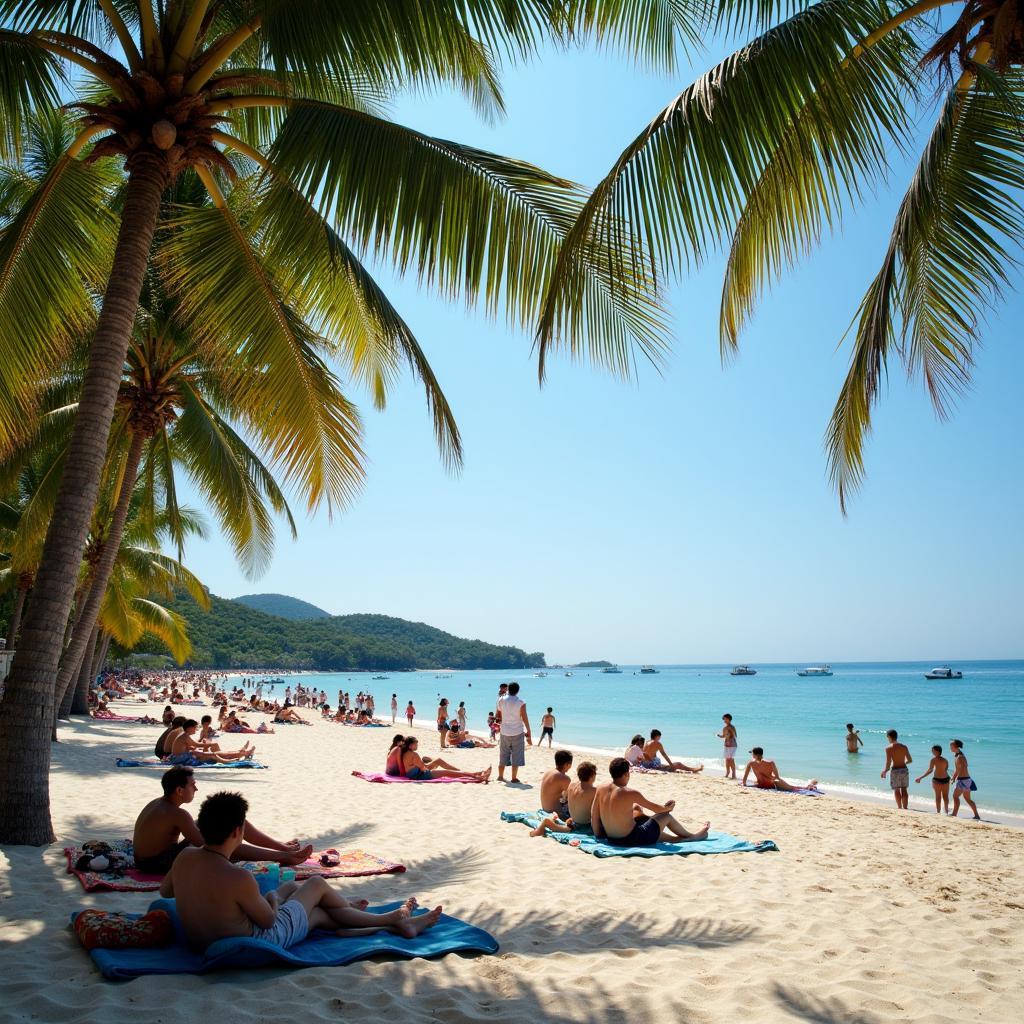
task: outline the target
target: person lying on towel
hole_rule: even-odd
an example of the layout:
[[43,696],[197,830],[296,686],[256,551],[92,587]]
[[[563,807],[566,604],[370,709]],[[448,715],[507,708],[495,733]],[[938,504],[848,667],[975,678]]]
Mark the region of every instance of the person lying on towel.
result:
[[[174,767],[161,776],[162,796],[147,803],[136,820],[133,837],[135,867],[140,871],[158,875],[167,873],[178,855],[189,846],[201,846],[204,840],[192,817],[183,805],[192,802],[198,787],[191,767]],[[302,864],[312,853],[312,845],[301,846],[294,840],[287,843],[275,840],[247,822],[244,837],[246,841],[238,848],[236,860],[273,861],[286,865]]]
[[243,843],[246,827],[247,801],[238,793],[220,792],[206,798],[196,820],[204,845],[185,850],[177,857],[159,889],[163,898],[175,898],[178,917],[191,947],[200,951],[222,938],[251,937],[287,949],[301,942],[315,928],[330,930],[341,936],[360,936],[386,930],[410,939],[437,923],[443,909],[439,906],[427,913],[414,916],[416,899],[407,900],[399,909],[385,913],[367,912],[365,900],[350,904],[319,875],[299,883],[289,882],[263,896],[253,874],[232,863]]
[[592,827],[595,836],[614,846],[625,847],[638,847],[653,846],[660,841],[669,842],[701,841],[707,838],[710,823],[706,822],[697,832],[689,832],[671,815],[676,801],[670,800],[664,806],[655,803],[630,787],[630,764],[624,757],[617,757],[610,762],[609,770],[612,780],[597,787],[592,807]]

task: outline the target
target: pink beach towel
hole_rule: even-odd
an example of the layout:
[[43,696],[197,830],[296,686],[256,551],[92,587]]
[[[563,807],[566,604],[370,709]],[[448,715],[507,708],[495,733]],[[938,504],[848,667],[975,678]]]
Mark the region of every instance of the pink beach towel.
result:
[[[341,852],[338,866],[326,867],[318,863],[322,851],[315,851],[309,860],[292,868],[299,882],[315,875],[326,878],[356,877],[405,872],[407,866],[360,850]],[[67,873],[75,875],[87,892],[110,891],[157,891],[164,876],[145,873],[131,867],[122,876],[108,872],[80,871],[73,868],[82,851],[80,847],[74,846],[63,849],[68,863]],[[112,847],[130,856],[132,849],[131,839],[124,839],[111,842]],[[266,874],[270,869],[266,862],[244,864],[255,875]]]
[[369,782],[382,783],[406,783],[419,784],[442,783],[476,783],[483,780],[468,778],[441,777],[424,780],[411,779],[403,776],[393,776],[377,772],[370,772],[352,771],[352,775]]
[[100,721],[139,723],[147,721],[147,724],[160,724],[157,720],[147,716],[124,716],[111,713],[104,715],[92,714],[93,720]]

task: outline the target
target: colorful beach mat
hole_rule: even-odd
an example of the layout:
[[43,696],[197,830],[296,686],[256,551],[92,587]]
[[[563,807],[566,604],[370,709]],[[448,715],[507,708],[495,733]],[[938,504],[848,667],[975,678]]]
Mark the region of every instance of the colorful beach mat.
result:
[[[406,872],[406,866],[358,849],[340,853],[338,866],[326,867],[318,862],[323,851],[315,851],[308,861],[290,868],[295,871],[296,880],[301,881],[314,876],[328,878],[357,877]],[[67,872],[77,877],[86,892],[113,891],[157,891],[164,876],[144,873],[131,866],[122,874],[118,873],[75,870],[74,866],[83,852],[79,846],[70,846],[63,849],[67,860]],[[271,868],[267,862],[238,862],[259,879],[269,875]],[[118,839],[109,842],[110,847],[132,859],[133,848],[131,839]]]
[[[174,901],[161,899],[151,903],[149,910],[166,910],[171,916],[179,935],[178,944],[160,949],[96,949],[89,952],[93,962],[107,979],[127,979],[153,974],[201,974],[229,968],[338,966],[385,954],[407,959],[435,957],[455,952],[495,953],[500,946],[492,935],[461,920],[443,914],[437,925],[413,939],[406,939],[386,932],[351,938],[340,938],[332,933],[317,931],[288,950],[254,938],[229,938],[213,943],[203,954],[193,952],[182,942]],[[399,901],[369,908],[376,912],[387,912],[400,906]]]
[[[562,844],[574,847],[600,858],[623,856],[628,857],[652,857],[672,855],[704,855],[734,853],[760,853],[779,849],[773,840],[751,842],[726,833],[711,831],[707,840],[681,843],[661,843],[647,847],[623,847],[615,846],[595,837],[589,829],[585,831],[564,833],[547,832],[546,836]],[[503,821],[521,823],[534,829],[546,815],[542,812],[503,812],[501,816]]]
[[[197,770],[202,769],[266,769],[270,766],[252,760],[242,760],[229,763],[211,762],[186,766]],[[153,756],[140,759],[116,758],[116,768],[157,768],[166,770],[174,766]]]
[[371,772],[352,771],[352,775],[369,782],[380,783],[407,783],[420,784],[443,783],[478,783],[483,780],[469,778],[442,777],[429,779],[413,779],[402,776],[391,776],[383,773]]
[[149,716],[125,716],[110,713],[106,715],[92,715],[90,716],[94,721],[111,722],[154,724],[161,724],[158,720]]
[[825,795],[823,791],[816,787],[797,787],[789,790],[785,790],[755,786],[744,786],[745,789],[751,789],[763,793],[774,793],[782,795],[796,795],[817,797]]

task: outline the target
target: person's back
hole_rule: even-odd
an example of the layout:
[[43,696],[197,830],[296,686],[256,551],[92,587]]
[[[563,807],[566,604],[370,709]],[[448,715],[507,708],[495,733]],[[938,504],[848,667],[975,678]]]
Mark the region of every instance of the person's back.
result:
[[181,826],[183,819],[191,816],[162,796],[147,803],[137,817],[133,832],[133,853],[136,858],[149,858],[161,853],[177,842],[181,833]]
[[577,767],[577,780],[572,781],[566,791],[568,810],[571,818],[578,825],[590,825],[592,818],[592,811],[596,790],[594,783],[596,776],[596,766],[591,762],[584,761]]
[[183,851],[175,860],[171,874],[177,915],[191,947],[200,951],[221,938],[252,935],[252,922],[239,903],[243,883],[253,880],[252,875],[243,869],[233,866],[229,860],[220,854],[200,847],[194,847]]
[[500,735],[511,736],[522,735],[525,731],[525,726],[522,720],[521,709],[525,706],[525,702],[516,694],[507,694],[498,700],[498,713],[496,717],[500,717]]
[[634,822],[634,808],[633,791],[627,787],[619,786],[612,782],[608,782],[596,787],[592,807],[592,814],[600,818],[603,833],[608,836],[618,838],[628,835],[632,831]]
[[[566,774],[564,769],[556,763],[556,768],[545,773],[542,779],[540,790],[541,807],[546,812],[559,812],[560,817],[569,817],[564,798],[564,794],[571,782],[570,777]],[[571,766],[571,757],[567,763]]]
[[192,748],[192,743],[183,728],[174,738],[167,752],[172,756],[189,752]]
[[180,724],[171,727],[159,738],[154,749],[157,756],[162,758],[168,756],[172,753],[172,744],[184,733]]

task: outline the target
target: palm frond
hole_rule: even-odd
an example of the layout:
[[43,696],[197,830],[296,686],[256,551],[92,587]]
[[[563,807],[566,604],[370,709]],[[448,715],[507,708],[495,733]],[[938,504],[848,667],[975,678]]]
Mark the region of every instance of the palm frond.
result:
[[[843,60],[878,22],[879,6],[875,0],[824,0],[769,30],[706,73],[674,99],[622,153],[607,176],[595,188],[563,246],[541,322],[539,338],[542,351],[550,344],[555,321],[551,309],[574,284],[572,270],[589,248],[598,247],[637,273],[676,275],[686,266],[703,261],[732,231],[744,205],[804,109],[811,103],[826,103],[830,121],[850,120],[845,139],[862,132],[861,150],[883,150],[890,136],[906,122],[894,88],[880,91],[882,119],[872,103],[844,88],[830,88],[842,76]],[[872,60],[879,66],[878,75],[890,74],[898,84],[906,74],[900,57],[884,46]],[[801,159],[811,160],[813,153],[801,152]],[[841,165],[826,173],[842,174]],[[818,131],[829,142],[828,131]],[[628,274],[611,275],[613,281]]]
[[25,128],[36,110],[53,109],[59,105],[63,74],[59,61],[39,47],[31,37],[0,27],[0,160],[16,160],[21,152]]
[[[473,304],[480,303],[492,315],[503,309],[511,323],[534,326],[563,240],[582,209],[585,192],[580,187],[529,164],[431,136],[348,109],[296,101],[269,156],[276,172],[288,178],[306,195],[319,197],[320,209],[331,208],[339,233],[352,240],[357,249],[391,259],[401,272],[414,271],[424,283]],[[553,331],[576,357],[586,350],[596,363],[627,373],[635,350],[657,362],[666,343],[662,313],[648,277],[635,271],[627,256],[613,261],[600,246],[583,245],[575,256],[571,303],[561,296],[552,303]],[[308,146],[310,136],[318,139],[317,147]],[[608,277],[624,267],[613,283]]]
[[1024,183],[1024,76],[1019,71],[1006,78],[976,64],[969,71],[973,86],[951,88],[904,199],[899,207],[882,268],[869,287],[858,316],[850,370],[843,385],[825,438],[830,476],[844,509],[864,477],[864,444],[889,355],[898,353],[912,376],[921,373],[938,415],[946,415],[951,401],[968,385],[980,322],[998,299],[1017,260],[1011,249],[1019,249],[1024,227],[1020,198]]

